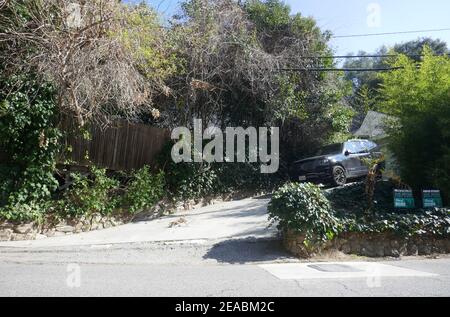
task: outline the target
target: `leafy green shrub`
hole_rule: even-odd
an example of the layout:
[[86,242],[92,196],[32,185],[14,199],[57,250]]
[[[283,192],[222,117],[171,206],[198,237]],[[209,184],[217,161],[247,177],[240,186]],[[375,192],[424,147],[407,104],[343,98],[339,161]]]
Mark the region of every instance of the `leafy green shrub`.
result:
[[2,181],[0,188],[0,217],[16,221],[32,220],[46,211],[46,202],[51,198],[51,194],[56,190],[58,183],[53,174],[56,162],[56,156],[59,150],[58,141],[60,133],[57,127],[57,109],[54,97],[54,90],[52,86],[37,80],[34,76],[11,76],[5,79],[0,75],[0,146],[4,157],[0,165],[0,177]]
[[52,172],[41,167],[30,166],[20,175],[22,176],[16,190],[10,193],[7,201],[7,205],[0,209],[0,217],[16,222],[38,220],[47,212],[51,202],[51,193],[56,190],[58,186],[58,182],[54,177]]
[[260,163],[214,163],[210,164],[206,163],[174,163],[170,155],[173,142],[168,142],[162,151],[159,158],[159,166],[164,169],[166,177],[166,188],[177,197],[184,199],[194,199],[213,195],[222,194],[240,191],[258,191],[272,188],[279,183],[278,175],[266,174],[260,174]]
[[407,236],[424,234],[437,235],[450,235],[450,210],[446,209],[424,210],[419,208],[406,210],[401,210],[394,208],[393,199],[394,182],[388,181],[378,181],[375,186],[373,210],[370,214],[366,214],[367,205],[364,183],[354,183],[343,187],[326,190],[325,195],[329,200],[334,213],[336,217],[342,225],[342,232],[377,233],[383,233],[390,232],[400,236]]
[[186,162],[176,163],[172,161],[171,154],[171,150],[174,143],[171,141],[166,143],[158,159],[160,167],[164,170],[166,177],[166,187],[168,191],[172,193],[175,197],[183,199],[193,199],[205,197],[220,192],[220,189],[218,176],[212,164],[202,163],[184,163]]
[[124,199],[124,204],[132,214],[153,206],[164,196],[165,175],[162,171],[157,174],[153,175],[150,171],[149,167],[146,166],[139,170],[134,172],[133,171],[131,183],[127,184],[126,193]]
[[72,187],[66,190],[60,203],[60,213],[65,214],[78,216],[80,215],[97,213],[104,214],[110,213],[118,206],[119,198],[115,194],[119,187],[119,183],[116,179],[111,178],[106,175],[106,170],[94,167],[92,167],[89,175],[83,175],[79,173],[74,173],[72,176],[74,182]]
[[218,176],[215,170],[209,164],[193,163],[181,163],[175,170],[171,170],[170,174],[175,176],[173,180],[177,182],[174,185],[176,195],[183,199],[193,199],[200,198],[216,194],[219,192]]
[[[361,182],[355,182],[342,187],[332,188],[324,191],[325,195],[329,200],[333,210],[338,216],[348,214],[354,214],[360,216],[365,216],[368,206],[366,188],[365,184]],[[396,187],[394,183],[390,181],[377,181],[374,185],[372,212],[389,213],[401,213],[402,211],[394,208],[393,201],[393,192]]]
[[41,221],[44,215],[51,207],[51,200],[47,201],[36,202],[32,201],[24,203],[19,203],[13,204],[11,203],[5,207],[0,208],[0,214],[3,219],[15,222]]
[[369,215],[365,213],[367,204],[364,198],[364,185],[359,183],[344,187],[337,190],[326,191],[326,197],[317,186],[308,183],[304,184],[296,184],[290,183],[285,185],[275,192],[269,205],[269,214],[271,219],[279,222],[279,228],[284,231],[292,231],[304,236],[305,250],[308,254],[312,251],[318,250],[323,243],[334,238],[336,234],[348,233],[375,234],[391,234],[406,238],[423,235],[446,238],[450,238],[450,209],[444,208],[429,210],[418,209],[399,212],[393,208],[382,209],[388,205],[387,200],[392,207],[392,189],[389,182],[380,182],[374,195],[379,198],[385,197],[381,204]]
[[1,178],[0,187],[0,207],[3,206],[7,205],[11,192],[15,185],[15,179],[17,179],[19,175],[19,170],[13,166],[12,166],[5,164],[0,164],[0,180]]
[[317,246],[333,238],[338,232],[338,220],[333,216],[329,202],[318,186],[310,183],[288,183],[276,191],[273,195],[268,207],[269,215],[271,219],[279,222],[279,228],[283,230],[290,230],[305,235],[305,246],[308,248]]
[[261,174],[259,165],[247,163],[215,163],[211,164],[201,163],[180,163],[176,164],[170,164],[167,170],[167,181],[172,191],[179,197],[185,199],[194,199],[213,195],[245,191],[257,191],[272,188],[274,183],[272,175]]
[[446,209],[436,209],[434,210],[422,210],[415,212],[410,212],[401,214],[389,213],[377,213],[371,218],[360,217],[355,215],[342,215],[339,219],[343,226],[343,232],[375,233],[383,233],[390,232],[400,236],[430,235],[446,237],[450,237],[450,210]]
[[233,163],[217,163],[213,166],[217,173],[220,191],[224,193],[244,191],[258,191],[271,190],[280,183],[279,175],[274,174],[262,174],[260,170],[260,163],[240,163],[237,162]]

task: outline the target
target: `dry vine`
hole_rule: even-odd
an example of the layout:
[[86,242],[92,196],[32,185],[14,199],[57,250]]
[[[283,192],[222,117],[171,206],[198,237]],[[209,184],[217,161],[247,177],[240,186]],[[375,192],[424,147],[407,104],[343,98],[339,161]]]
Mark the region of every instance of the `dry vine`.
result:
[[19,72],[33,72],[52,82],[57,88],[60,108],[62,112],[74,116],[81,126],[88,120],[104,121],[114,115],[133,119],[139,112],[152,110],[151,97],[159,89],[163,89],[160,82],[149,81],[137,68],[135,59],[130,52],[131,47],[124,45],[119,35],[126,31],[131,32],[134,25],[130,24],[126,17],[127,10],[133,10],[114,0],[73,0],[69,1],[59,0],[33,0],[29,1],[7,0],[0,3],[0,42],[1,54],[0,61],[7,72],[11,74]]

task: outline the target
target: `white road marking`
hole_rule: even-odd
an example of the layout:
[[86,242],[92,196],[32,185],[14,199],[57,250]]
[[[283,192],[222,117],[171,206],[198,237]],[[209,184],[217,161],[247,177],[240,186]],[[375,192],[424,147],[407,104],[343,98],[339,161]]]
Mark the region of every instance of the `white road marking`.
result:
[[[280,279],[290,279],[294,280],[309,279],[337,279],[354,278],[383,277],[427,277],[438,276],[435,274],[408,269],[392,265],[388,265],[374,262],[322,262],[320,263],[292,263],[268,264],[258,265],[260,267],[276,277]],[[348,268],[334,271],[319,270],[316,268],[322,266],[326,267],[328,265],[344,266]]]

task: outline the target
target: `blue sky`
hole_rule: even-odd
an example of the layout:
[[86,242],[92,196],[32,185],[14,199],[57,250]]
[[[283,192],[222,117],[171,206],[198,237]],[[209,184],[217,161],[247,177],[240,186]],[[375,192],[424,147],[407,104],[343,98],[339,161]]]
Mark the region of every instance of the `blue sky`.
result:
[[[343,35],[405,31],[450,28],[450,0],[444,0],[311,0],[286,0],[285,2],[290,5],[294,13],[300,12],[303,16],[314,16],[321,28],[330,30],[336,35]],[[440,32],[392,35],[366,37],[333,39],[331,44],[337,54],[344,55],[351,52],[356,53],[361,49],[371,53],[384,44],[390,46],[394,44],[427,36],[434,38],[440,38],[450,44],[450,30]],[[178,0],[146,0],[150,4],[166,16],[171,16],[179,10]]]

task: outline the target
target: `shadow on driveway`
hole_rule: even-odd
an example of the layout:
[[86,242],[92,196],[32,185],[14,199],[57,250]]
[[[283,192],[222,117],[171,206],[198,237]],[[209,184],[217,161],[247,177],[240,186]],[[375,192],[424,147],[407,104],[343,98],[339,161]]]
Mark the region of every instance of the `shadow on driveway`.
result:
[[214,259],[220,263],[237,264],[242,264],[256,262],[261,262],[281,260],[296,259],[285,251],[280,240],[271,240],[263,239],[247,238],[245,239],[233,239],[220,242],[212,246],[203,257],[205,259]]

